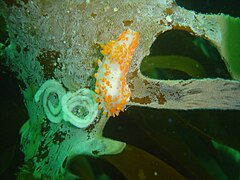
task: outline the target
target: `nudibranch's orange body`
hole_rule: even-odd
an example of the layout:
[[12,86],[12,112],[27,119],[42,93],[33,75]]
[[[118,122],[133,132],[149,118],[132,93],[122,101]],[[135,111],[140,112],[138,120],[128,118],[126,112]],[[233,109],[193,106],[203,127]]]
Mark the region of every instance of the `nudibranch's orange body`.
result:
[[99,59],[98,62],[99,68],[97,73],[95,74],[96,80],[95,91],[98,95],[95,101],[100,102],[100,108],[104,108],[104,113],[114,117],[119,114],[120,111],[124,111],[126,104],[129,100],[131,95],[131,92],[127,84],[126,80],[126,76],[128,72],[131,60],[138,43],[139,37],[138,33],[129,29],[130,30],[123,31],[119,37],[116,41],[110,41],[104,45],[100,45],[102,49],[101,53],[105,56],[102,62]]

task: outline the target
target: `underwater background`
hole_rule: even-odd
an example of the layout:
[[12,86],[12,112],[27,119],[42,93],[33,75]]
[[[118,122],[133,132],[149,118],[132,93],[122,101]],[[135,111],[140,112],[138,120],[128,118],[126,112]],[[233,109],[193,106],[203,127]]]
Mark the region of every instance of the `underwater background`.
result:
[[[116,118],[110,119],[104,130],[104,136],[113,138],[128,143],[126,149],[118,155],[110,156],[105,156],[98,159],[87,157],[76,157],[68,168],[74,173],[86,179],[137,179],[188,179],[240,179],[240,111],[202,110],[183,111],[167,110],[161,110],[139,107],[127,107],[127,111]],[[144,75],[156,79],[173,79],[210,78],[218,78],[231,79],[226,67],[216,49],[207,41],[199,37],[195,37],[183,31],[176,30],[166,32],[157,38],[151,48],[151,55],[142,61],[141,70]],[[18,168],[24,161],[24,156],[19,149],[19,140],[20,142],[19,130],[28,117],[19,88],[24,88],[22,83],[16,79],[14,73],[3,66],[1,59],[0,74],[0,91],[0,117],[1,121],[0,132],[1,143],[0,150],[0,179],[16,179],[16,175]],[[206,0],[177,0],[177,4],[188,9],[203,13],[221,13],[228,14],[234,17],[240,17],[239,7],[237,6],[238,0],[225,0],[220,1]],[[5,44],[7,39],[7,34],[3,18],[0,17],[0,42]],[[157,57],[158,62],[151,66],[155,60],[153,57]]]

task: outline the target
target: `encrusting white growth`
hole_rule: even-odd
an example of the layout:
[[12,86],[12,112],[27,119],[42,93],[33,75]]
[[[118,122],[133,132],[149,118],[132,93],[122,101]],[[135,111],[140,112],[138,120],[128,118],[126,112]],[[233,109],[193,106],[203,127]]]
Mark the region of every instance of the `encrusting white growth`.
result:
[[42,98],[42,102],[45,114],[50,121],[54,123],[59,123],[62,119],[62,114],[61,99],[64,94],[65,94],[65,90],[59,82],[55,80],[48,80],[43,84],[37,92],[34,97],[35,102],[39,102],[40,100],[40,98]]
[[69,92],[63,96],[62,100],[63,120],[68,121],[75,126],[79,128],[84,128],[88,126],[93,122],[97,115],[98,111],[98,105],[95,101],[93,96],[95,93],[89,89],[83,88],[74,93]]

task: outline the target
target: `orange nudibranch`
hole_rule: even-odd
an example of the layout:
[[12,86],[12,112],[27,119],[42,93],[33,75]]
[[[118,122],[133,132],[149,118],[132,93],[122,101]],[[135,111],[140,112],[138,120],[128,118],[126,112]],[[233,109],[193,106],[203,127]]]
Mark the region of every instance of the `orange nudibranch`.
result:
[[116,41],[111,41],[100,45],[102,49],[101,52],[104,56],[104,61],[98,60],[99,69],[95,75],[96,79],[95,92],[98,94],[95,101],[100,102],[100,107],[104,109],[104,114],[108,113],[108,116],[113,116],[118,115],[120,111],[124,111],[125,106],[130,99],[131,93],[126,81],[126,76],[128,72],[131,60],[139,40],[139,36],[138,32],[133,31],[129,29],[122,32]]

